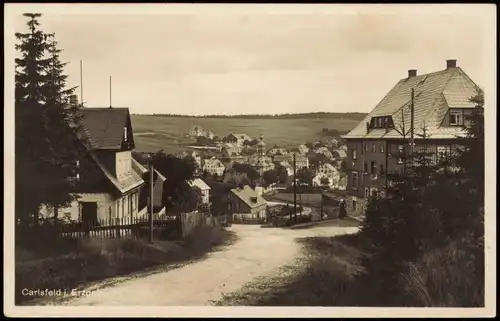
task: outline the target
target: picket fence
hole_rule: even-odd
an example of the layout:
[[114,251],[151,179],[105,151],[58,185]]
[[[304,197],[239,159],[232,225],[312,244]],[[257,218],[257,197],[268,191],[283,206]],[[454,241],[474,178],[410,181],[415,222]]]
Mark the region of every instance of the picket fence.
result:
[[[122,238],[145,239],[149,238],[150,228],[150,223],[148,217],[137,217],[135,218],[127,217],[121,218],[97,220],[86,222],[76,222],[57,224],[58,236],[64,238],[100,238],[109,239]],[[154,215],[153,220],[153,238],[163,240],[178,240],[186,237],[198,227],[204,225],[217,226],[221,226],[224,219],[216,217],[211,217],[199,212],[190,212],[177,215]]]
[[[94,220],[86,222],[74,222],[59,224],[59,237],[82,238],[104,238],[108,239],[115,238],[135,238],[133,239],[146,238],[149,236],[150,224],[148,218],[129,218],[125,217],[123,218]],[[156,216],[153,220],[153,235],[155,239],[171,239],[180,238],[176,234],[178,227],[178,219],[174,216],[164,216],[160,218]]]

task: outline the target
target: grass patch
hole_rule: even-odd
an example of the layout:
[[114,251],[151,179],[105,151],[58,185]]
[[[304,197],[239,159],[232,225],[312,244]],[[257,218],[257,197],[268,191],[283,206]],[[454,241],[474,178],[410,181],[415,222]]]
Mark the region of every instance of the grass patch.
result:
[[[84,239],[76,240],[74,247],[70,253],[44,256],[36,255],[34,250],[16,248],[16,271],[15,276],[16,296],[16,304],[27,304],[36,297],[22,295],[22,289],[29,289],[70,290],[87,285],[91,282],[100,281],[111,277],[122,276],[150,268],[181,263],[200,258],[209,252],[215,250],[218,246],[230,244],[236,240],[235,234],[219,227],[204,226],[197,229],[182,241],[173,242],[169,241],[156,241],[151,244],[143,240],[123,239]],[[47,243],[41,245],[46,248]],[[41,254],[45,251],[37,251]]]
[[[245,286],[241,291],[227,295],[215,304],[221,306],[241,305],[247,306],[389,306],[383,303],[388,301],[378,296],[384,291],[374,291],[365,277],[373,277],[362,267],[362,260],[368,254],[361,249],[365,248],[358,233],[333,237],[312,237],[298,240],[304,245],[305,255],[295,264],[284,268],[275,275],[263,277]],[[414,264],[408,264],[408,269],[399,277],[401,286],[397,295],[390,299],[393,307],[484,307],[484,286],[480,285],[485,281],[477,278],[478,270],[485,271],[481,266],[473,265],[477,261],[465,245],[455,242],[425,254]]]
[[345,306],[347,302],[347,296],[352,289],[356,274],[362,271],[359,261],[363,253],[357,247],[358,235],[345,235],[336,237],[319,237],[298,239],[304,247],[306,255],[298,260],[295,264],[285,267],[276,275],[269,277],[264,277],[248,285],[240,292],[228,295],[215,304],[222,306],[232,305],[267,306]]

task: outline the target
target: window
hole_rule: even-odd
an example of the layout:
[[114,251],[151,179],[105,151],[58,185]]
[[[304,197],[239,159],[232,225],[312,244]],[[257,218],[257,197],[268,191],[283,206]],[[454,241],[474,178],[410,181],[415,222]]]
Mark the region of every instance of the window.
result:
[[464,121],[463,112],[462,110],[450,110],[450,125],[456,126],[460,126],[464,125]]
[[366,161],[364,164],[364,171],[365,173],[368,172],[368,164]]
[[356,200],[353,200],[352,203],[352,207],[354,213],[356,210],[357,205]]
[[353,189],[357,189],[358,187],[358,173],[356,172],[352,172],[352,187]]
[[365,188],[365,199],[369,198],[370,195],[369,190],[368,188]]
[[124,141],[127,141],[127,128],[125,125],[124,130]]
[[384,145],[383,142],[380,146],[380,153],[384,153]]
[[377,189],[372,189],[371,194],[371,195],[373,198],[377,198],[378,197],[378,193]]
[[376,153],[376,143],[373,143],[372,148],[372,152],[375,153]]
[[352,159],[355,160],[357,159],[357,155],[356,151],[358,150],[354,149],[352,151]]
[[384,172],[384,165],[382,164],[380,164],[380,174],[383,174]]
[[371,166],[370,170],[372,174],[375,174],[376,172],[376,162],[374,161],[371,162]]
[[363,187],[364,183],[364,173],[360,173],[360,185],[362,185]]
[[368,150],[368,144],[365,143],[364,146],[364,151],[367,152]]
[[379,117],[375,117],[371,119],[370,126],[372,128],[393,128],[393,124],[391,116],[383,116]]

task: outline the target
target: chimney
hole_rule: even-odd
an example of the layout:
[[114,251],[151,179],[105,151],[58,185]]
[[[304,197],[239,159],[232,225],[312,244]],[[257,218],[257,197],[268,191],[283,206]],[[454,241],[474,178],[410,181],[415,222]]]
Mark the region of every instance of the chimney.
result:
[[417,76],[417,70],[413,69],[409,69],[411,70],[408,70],[408,78]]
[[456,68],[456,64],[457,60],[453,59],[448,59],[450,60],[446,60],[447,69],[454,68]]
[[75,94],[71,95],[70,94],[69,99],[70,105],[75,106],[79,105],[78,104],[78,96]]

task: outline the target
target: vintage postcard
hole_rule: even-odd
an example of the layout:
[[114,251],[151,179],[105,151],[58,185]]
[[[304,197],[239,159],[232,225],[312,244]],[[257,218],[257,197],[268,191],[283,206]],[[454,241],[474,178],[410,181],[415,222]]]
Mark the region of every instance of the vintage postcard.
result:
[[495,316],[496,305],[496,7],[484,4],[399,5],[383,4],[162,4],[6,4],[5,9],[5,53],[4,314],[8,316],[116,316],[390,317]]

